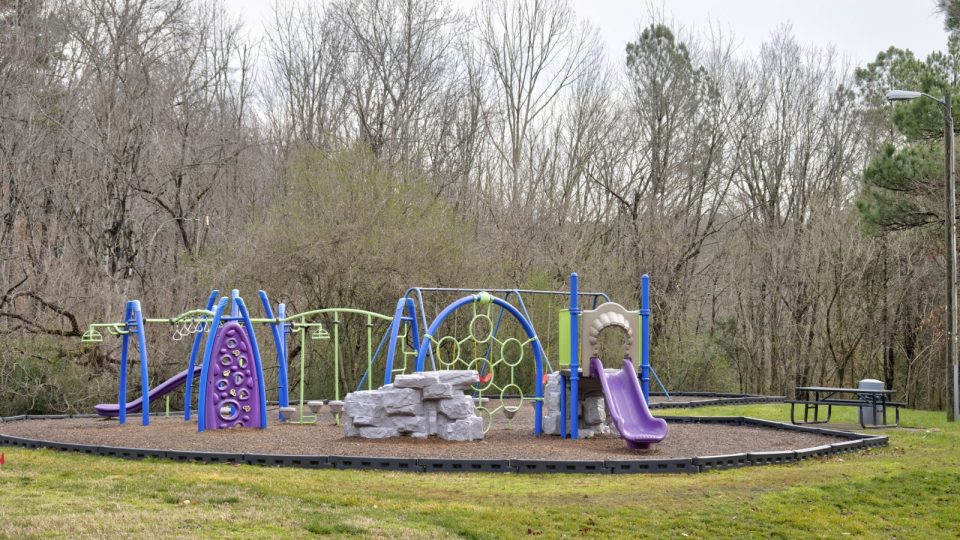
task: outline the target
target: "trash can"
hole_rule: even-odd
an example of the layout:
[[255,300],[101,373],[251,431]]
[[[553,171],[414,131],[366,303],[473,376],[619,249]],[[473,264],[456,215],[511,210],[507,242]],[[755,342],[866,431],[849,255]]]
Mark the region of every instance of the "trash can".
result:
[[[865,426],[877,426],[883,424],[884,410],[885,406],[880,404],[869,404],[871,397],[870,395],[859,395],[861,401],[868,402],[868,404],[860,406],[859,411],[860,422]],[[858,389],[875,390],[885,390],[885,385],[883,381],[872,379],[859,380]]]

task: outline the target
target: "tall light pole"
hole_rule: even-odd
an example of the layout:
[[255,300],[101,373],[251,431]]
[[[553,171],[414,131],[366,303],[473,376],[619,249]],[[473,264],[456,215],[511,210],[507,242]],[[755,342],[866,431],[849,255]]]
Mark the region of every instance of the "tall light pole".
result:
[[945,124],[944,128],[945,148],[945,201],[946,211],[945,216],[947,271],[947,302],[946,307],[948,340],[947,341],[947,369],[952,382],[950,390],[951,404],[948,410],[948,421],[957,421],[960,417],[960,370],[958,366],[957,331],[958,327],[956,278],[957,274],[957,249],[955,233],[956,221],[955,196],[955,160],[954,133],[951,100],[950,94],[946,92],[943,99],[938,99],[928,94],[914,91],[892,90],[886,94],[887,101],[906,101],[924,97],[937,102],[943,109]]

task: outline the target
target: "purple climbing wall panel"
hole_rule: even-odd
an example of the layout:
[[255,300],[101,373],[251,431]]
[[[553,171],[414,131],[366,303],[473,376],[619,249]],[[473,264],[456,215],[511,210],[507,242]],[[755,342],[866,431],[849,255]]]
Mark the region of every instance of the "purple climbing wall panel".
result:
[[221,326],[217,333],[208,370],[207,380],[202,383],[206,385],[205,419],[206,429],[219,429],[235,427],[260,427],[259,423],[261,414],[259,397],[261,381],[258,376],[252,352],[252,345],[246,328],[234,320]]

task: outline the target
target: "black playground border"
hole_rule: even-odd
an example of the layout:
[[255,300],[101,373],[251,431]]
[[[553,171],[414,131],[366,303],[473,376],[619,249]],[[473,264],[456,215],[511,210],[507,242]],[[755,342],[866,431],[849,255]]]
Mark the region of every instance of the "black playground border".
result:
[[[704,392],[672,392],[670,396],[683,397],[696,397],[704,398],[696,401],[687,401],[675,402],[667,401],[647,404],[649,409],[691,408],[726,405],[749,404],[782,403],[786,396],[770,396],[747,394]],[[663,392],[651,392],[651,396],[666,397]]]
[[[89,445],[32,439],[0,434],[0,445],[37,449],[49,449],[93,455],[131,459],[157,458],[183,462],[220,463],[323,469],[349,469],[424,472],[481,472],[625,474],[648,473],[694,473],[742,467],[792,463],[812,458],[819,458],[888,445],[888,437],[791,424],[741,416],[662,416],[667,422],[715,424],[755,427],[821,434],[841,439],[837,443],[802,449],[768,452],[754,452],[685,458],[649,459],[620,459],[589,461],[511,459],[457,459],[348,456],[275,455],[162,450]],[[0,418],[0,424],[32,419],[89,418],[97,415],[23,415]]]

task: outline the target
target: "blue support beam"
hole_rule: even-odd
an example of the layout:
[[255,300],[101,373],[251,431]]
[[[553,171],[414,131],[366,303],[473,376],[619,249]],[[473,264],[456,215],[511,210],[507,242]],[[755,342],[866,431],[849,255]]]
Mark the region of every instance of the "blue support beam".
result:
[[650,280],[648,274],[643,274],[641,282],[641,306],[640,310],[641,320],[641,388],[645,401],[649,404],[650,362],[650,319],[651,315],[650,298]]
[[579,386],[579,378],[580,374],[579,361],[580,348],[579,343],[579,318],[580,314],[579,301],[579,282],[578,275],[574,271],[570,278],[570,315],[571,327],[570,344],[571,348],[570,355],[570,402],[568,406],[570,421],[570,438],[578,440]]

